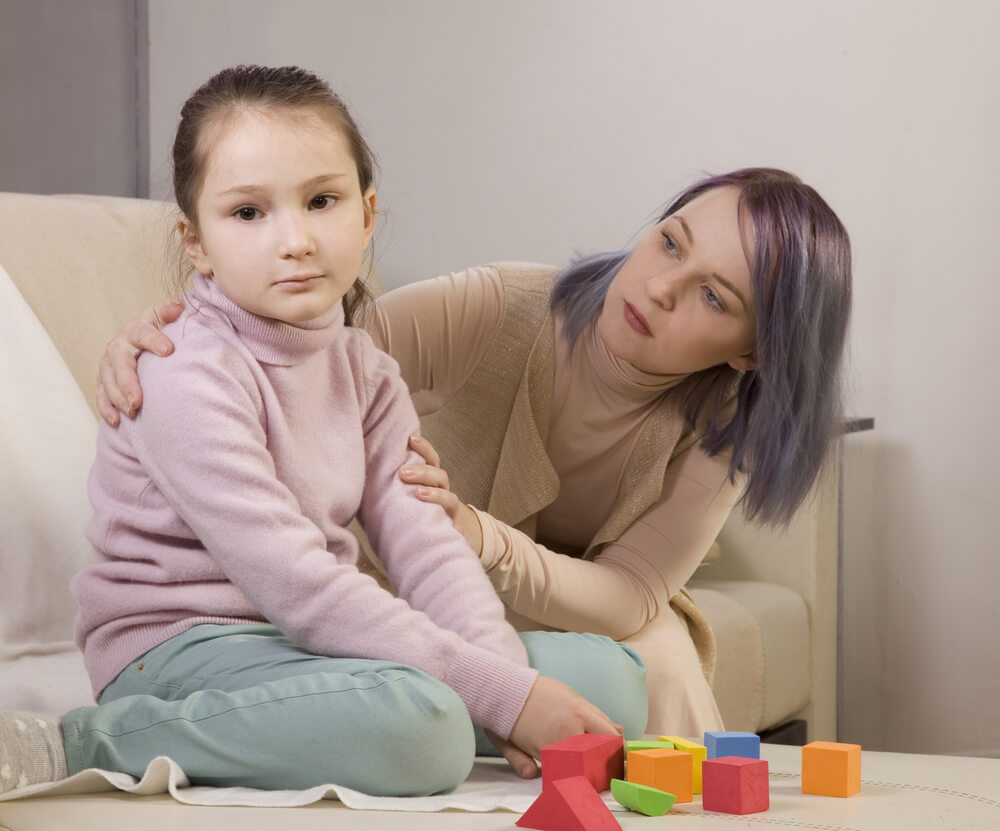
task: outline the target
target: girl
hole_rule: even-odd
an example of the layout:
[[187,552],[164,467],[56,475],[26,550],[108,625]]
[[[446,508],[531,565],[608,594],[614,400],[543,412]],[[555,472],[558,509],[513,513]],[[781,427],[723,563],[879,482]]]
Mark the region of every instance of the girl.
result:
[[[406,465],[401,475],[427,499],[444,505],[469,540],[519,628],[551,628],[608,635],[634,646],[648,666],[649,732],[696,736],[723,727],[709,687],[715,653],[710,628],[683,588],[699,565],[732,508],[742,498],[748,515],[771,525],[786,522],[814,484],[839,425],[841,360],[850,310],[851,258],[849,235],[817,191],[780,169],[746,169],[699,181],[674,200],[633,248],[589,257],[562,270],[505,263],[402,287],[378,299],[374,341],[397,359],[421,416],[423,438],[412,443],[430,464]],[[132,368],[137,349],[168,353],[170,343],[149,323],[174,313],[164,305],[112,342],[102,365],[98,400],[105,419],[117,424],[116,406],[133,413],[142,398]]]
[[[440,507],[420,501],[395,473],[418,458],[405,447],[418,422],[395,363],[349,322],[360,308],[358,276],[374,227],[373,157],[343,104],[320,79],[297,68],[236,67],[216,74],[185,103],[174,146],[174,183],[183,248],[197,273],[182,316],[168,330],[177,348],[169,360],[143,359],[139,367],[147,399],[141,416],[118,430],[102,429],[89,489],[95,512],[88,533],[97,558],[73,583],[80,606],[77,634],[99,703],[58,718],[0,714],[3,788],[53,779],[93,766],[140,775],[154,755],[171,755],[195,783],[284,789],[333,782],[376,794],[418,795],[454,788],[471,769],[476,746],[472,724],[480,725],[523,776],[533,775],[541,746],[579,732],[620,733],[621,727],[571,688],[529,666],[529,654],[572,653],[583,670],[574,682],[614,675],[603,691],[635,734],[642,732],[646,705],[642,666],[631,651],[605,639],[541,634],[521,642],[469,547]],[[394,597],[356,569],[357,542],[345,526],[358,515],[399,594]]]

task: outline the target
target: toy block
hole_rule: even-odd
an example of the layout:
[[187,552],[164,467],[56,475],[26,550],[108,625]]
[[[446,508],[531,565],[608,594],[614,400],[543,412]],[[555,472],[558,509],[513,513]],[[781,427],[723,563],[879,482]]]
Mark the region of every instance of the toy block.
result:
[[664,740],[631,740],[626,742],[626,752],[634,750],[657,749],[674,749],[675,745],[672,742]]
[[707,759],[729,756],[736,756],[754,759],[760,759],[760,739],[755,733],[743,732],[707,731],[704,735],[704,741],[707,751]]
[[541,748],[541,762],[543,789],[550,783],[560,779],[575,776],[585,776],[597,791],[608,790],[611,778],[624,778],[624,741],[621,736],[598,734],[580,734]]
[[676,736],[660,736],[659,740],[672,742],[675,749],[690,753],[693,758],[693,780],[692,787],[694,795],[702,793],[702,763],[707,759],[707,749],[704,745]]
[[515,823],[518,827],[548,831],[620,831],[621,827],[589,780],[583,776],[574,776],[556,780],[544,786],[541,794]]
[[675,795],[655,788],[614,778],[611,782],[611,792],[615,799],[622,805],[632,811],[653,817],[662,815],[668,812],[675,802]]
[[802,748],[802,793],[840,797],[849,797],[859,792],[861,788],[861,745],[820,741],[813,741]]
[[627,765],[627,781],[665,791],[674,795],[677,803],[693,802],[693,761],[691,755],[683,751],[667,749],[629,751]]
[[768,763],[764,760],[733,756],[705,760],[703,766],[703,790],[702,805],[704,810],[739,815],[769,810],[769,786]]

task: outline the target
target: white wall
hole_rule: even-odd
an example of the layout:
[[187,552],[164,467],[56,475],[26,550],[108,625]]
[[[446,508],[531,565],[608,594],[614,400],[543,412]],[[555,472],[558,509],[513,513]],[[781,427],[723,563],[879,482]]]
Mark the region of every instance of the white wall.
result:
[[178,109],[189,92],[218,68],[238,62],[296,63],[319,71],[345,96],[382,161],[381,204],[388,214],[379,243],[379,268],[390,286],[497,258],[564,262],[571,254],[623,246],[667,198],[702,172],[765,164],[791,168],[820,190],[847,224],[854,242],[856,291],[852,344],[852,413],[876,417],[876,431],[847,440],[845,456],[842,738],[876,749],[1000,755],[999,559],[991,531],[1000,506],[994,472],[1000,444],[993,422],[999,403],[993,361],[1000,352],[1000,270],[995,253],[1000,135],[1000,55],[993,41],[1000,24],[1000,5],[964,0],[894,0],[682,2],[678,0],[508,0],[504,3],[458,0],[333,2],[329,0],[149,1],[152,190],[169,194],[166,160]]

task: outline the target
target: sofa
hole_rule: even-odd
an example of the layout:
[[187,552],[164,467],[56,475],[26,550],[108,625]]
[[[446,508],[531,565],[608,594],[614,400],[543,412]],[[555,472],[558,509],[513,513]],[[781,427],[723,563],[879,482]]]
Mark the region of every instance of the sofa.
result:
[[[57,712],[92,702],[89,684],[71,634],[76,608],[68,587],[71,576],[90,557],[83,530],[89,514],[85,486],[98,425],[94,396],[97,362],[108,340],[128,320],[154,302],[165,299],[172,264],[178,262],[172,245],[175,223],[172,205],[155,201],[101,196],[0,193],[0,363],[3,394],[0,398],[0,539],[3,553],[0,586],[0,707]],[[689,587],[713,628],[718,646],[714,689],[727,729],[756,732],[774,741],[782,737],[836,739],[836,696],[838,483],[835,463],[786,531],[751,527],[736,510]]]

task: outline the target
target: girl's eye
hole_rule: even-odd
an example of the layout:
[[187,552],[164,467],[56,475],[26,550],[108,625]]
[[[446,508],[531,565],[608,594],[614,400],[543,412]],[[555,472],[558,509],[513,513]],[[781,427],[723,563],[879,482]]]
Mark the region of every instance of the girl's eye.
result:
[[704,287],[704,296],[706,301],[713,310],[721,312],[725,311],[725,308],[718,294],[710,287]]
[[667,251],[674,254],[677,250],[676,244],[672,238],[668,233],[664,232],[662,234],[664,241],[664,246]]
[[327,207],[333,203],[334,197],[327,195],[320,195],[313,198],[310,203],[310,206],[315,209],[322,209]]
[[259,214],[258,209],[247,206],[238,208],[235,215],[240,219],[246,221],[250,221],[257,218]]

